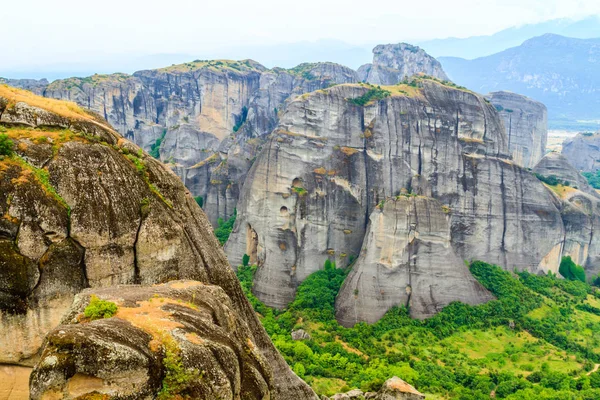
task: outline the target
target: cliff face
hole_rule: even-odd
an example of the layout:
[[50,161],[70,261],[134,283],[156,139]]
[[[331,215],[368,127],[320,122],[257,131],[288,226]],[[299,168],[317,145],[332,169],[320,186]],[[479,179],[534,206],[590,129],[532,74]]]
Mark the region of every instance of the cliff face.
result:
[[[36,363],[44,335],[58,325],[63,315],[69,308],[75,294],[87,287],[99,288],[122,284],[151,284],[186,278],[214,286],[219,293],[215,298],[227,305],[238,324],[246,326],[248,337],[272,370],[278,370],[278,375],[265,381],[272,398],[314,398],[311,390],[291,372],[274,348],[247,301],[204,215],[182,183],[171,171],[118,134],[102,119],[84,111],[74,104],[39,97],[0,85],[0,130],[14,142],[15,155],[0,157],[0,315],[0,363],[31,365]],[[83,362],[75,357],[73,363]],[[71,369],[63,373],[76,373]]]
[[585,267],[586,275],[590,277],[597,275],[600,270],[600,239],[598,235],[600,228],[600,195],[588,184],[586,179],[573,167],[563,155],[554,152],[546,155],[534,169],[534,172],[545,177],[554,176],[564,184],[553,186],[546,185],[548,189],[558,201],[565,230],[565,237],[563,245],[563,253],[571,256],[576,263]]
[[435,314],[452,301],[459,301],[469,304],[478,304],[494,298],[474,279],[465,263],[455,253],[451,244],[450,215],[439,201],[423,196],[402,195],[388,200],[372,212],[361,252],[342,288],[336,302],[338,320],[344,325],[351,326],[360,321],[373,323],[380,319],[392,306],[407,305],[412,317],[425,318]]
[[597,171],[600,167],[600,132],[594,133],[580,133],[575,138],[564,141],[562,148],[562,155],[565,156],[569,163],[579,171],[590,172]]
[[503,120],[507,135],[509,148],[514,162],[526,168],[533,168],[541,159],[545,154],[547,139],[547,109],[543,104],[518,94],[503,91],[490,93],[486,97],[496,108]]
[[360,80],[376,85],[394,85],[414,75],[419,73],[434,77],[441,80],[448,80],[447,76],[444,72],[440,63],[434,58],[429,55],[421,48],[405,43],[398,44],[378,45],[373,50],[374,55],[372,64],[368,64],[360,67],[358,73]]
[[[221,399],[225,400],[278,398],[274,388],[274,371],[252,338],[253,333],[235,308],[231,299],[221,287],[193,281],[177,281],[157,286],[121,286],[99,289],[89,289],[79,295],[65,317],[64,323],[48,335],[39,363],[33,371],[31,379],[31,399],[47,399],[50,395],[65,399],[72,399],[93,391],[100,395],[108,395],[112,398],[136,398],[153,399],[160,392],[163,398]],[[86,321],[84,311],[93,297],[114,302],[119,307],[114,318]],[[172,365],[164,362],[164,357],[168,357],[171,363],[181,362],[181,371],[174,371]],[[163,382],[169,383],[168,390],[161,389]],[[155,349],[164,346],[165,355]],[[179,374],[171,379],[167,374]]]
[[[147,151],[151,151],[176,172],[195,196],[202,196],[209,219],[214,225],[219,217],[227,218],[233,213],[244,178],[263,136],[271,132],[278,122],[278,114],[285,106],[288,100],[300,94],[327,87],[333,84],[357,82],[356,73],[349,68],[332,63],[302,64],[290,70],[279,69],[269,70],[254,61],[208,61],[199,60],[156,70],[139,71],[133,74],[96,75],[86,78],[73,78],[56,81],[44,88],[35,91],[48,97],[73,101],[101,115],[123,135]],[[260,140],[246,144],[252,137]]]
[[[449,243],[459,259],[480,259],[512,268],[532,270],[557,270],[564,231],[560,215],[552,197],[536,178],[510,161],[507,139],[503,126],[493,106],[476,94],[427,79],[418,79],[418,88],[409,85],[389,86],[390,96],[361,105],[360,99],[373,93],[374,88],[360,85],[341,85],[298,98],[289,105],[276,130],[253,166],[245,183],[238,208],[238,218],[226,250],[233,265],[238,265],[244,252],[259,264],[253,292],[271,306],[282,307],[292,300],[297,286],[305,277],[321,267],[327,258],[335,259],[339,267],[347,265],[351,257],[361,255],[361,246],[368,252],[392,252],[387,247],[382,250],[364,246],[369,218],[380,201],[404,192],[434,198],[451,214]],[[423,315],[451,298],[429,300],[422,308]],[[342,292],[341,297],[350,298],[355,295]],[[400,258],[411,252],[399,250]],[[366,316],[367,310],[351,312]],[[361,282],[354,282],[355,287],[363,287]],[[359,280],[373,278],[364,274]],[[423,293],[412,293],[417,299]],[[373,259],[382,258],[375,253]]]

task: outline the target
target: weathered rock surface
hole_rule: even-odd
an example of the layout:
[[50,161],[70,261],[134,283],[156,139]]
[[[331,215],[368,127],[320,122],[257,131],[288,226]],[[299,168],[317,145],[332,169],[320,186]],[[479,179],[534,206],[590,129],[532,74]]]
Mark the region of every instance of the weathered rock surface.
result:
[[533,172],[546,177],[554,176],[563,182],[566,182],[568,186],[593,195],[598,197],[598,194],[589,184],[586,178],[581,175],[571,164],[567,158],[562,154],[557,152],[550,152],[543,157],[534,167]]
[[350,400],[354,399],[379,400],[418,400],[425,399],[425,396],[418,391],[411,385],[399,378],[394,376],[386,381],[379,392],[369,392],[365,393],[358,389],[352,390],[346,393],[340,393],[328,398],[331,400]]
[[[348,100],[364,95],[371,89],[367,86],[342,85],[309,94],[293,101],[282,116],[278,127],[250,170],[238,207],[238,218],[226,248],[232,265],[239,265],[244,252],[259,266],[255,278],[254,293],[270,306],[283,307],[293,299],[297,285],[311,273],[321,268],[326,259],[334,259],[341,268],[361,252],[370,215],[381,200],[406,192],[434,198],[450,212],[450,244],[460,260],[480,259],[512,269],[536,271],[557,271],[564,235],[564,227],[553,197],[533,175],[510,161],[508,144],[503,125],[494,107],[476,94],[428,79],[418,78],[419,89],[408,85],[388,87],[391,96],[359,106]],[[392,249],[367,248],[366,252],[375,251],[392,254]],[[422,306],[421,310],[434,310],[431,303]],[[411,296],[426,297],[413,291]],[[445,231],[435,234],[448,237]],[[372,280],[363,274],[361,279]]]
[[29,90],[34,92],[43,90],[49,83],[47,79],[9,79],[0,77],[0,84],[5,84],[14,87]]
[[547,136],[548,132],[547,125],[547,108],[541,103],[533,100],[521,95],[509,92],[501,91],[497,92],[489,93],[486,97],[497,109],[504,122],[509,148],[514,162],[526,168],[533,168],[544,155],[546,150]]
[[351,326],[361,321],[375,323],[391,308],[400,304],[406,306],[413,318],[425,318],[434,315],[451,302],[457,300],[467,304],[478,304],[489,300],[494,297],[476,281],[463,261],[454,252],[451,243],[449,211],[438,201],[424,196],[401,196],[385,200],[385,204],[372,212],[361,251],[336,300],[336,317],[342,325]]
[[[246,324],[257,350],[278,373],[268,385],[272,398],[314,398],[312,391],[292,373],[276,351],[247,301],[212,231],[210,224],[190,194],[172,171],[123,138],[101,119],[79,109],[75,104],[41,98],[0,85],[0,128],[14,141],[16,156],[4,157],[0,165],[0,363],[32,365],[37,361],[42,341],[47,332],[56,327],[77,293],[86,287],[98,288],[121,284],[166,282],[176,279],[194,279],[221,289],[240,324]],[[128,339],[141,341],[141,336]]]
[[405,43],[398,44],[378,45],[373,50],[373,63],[361,66],[358,71],[358,76],[360,80],[376,85],[394,85],[416,74],[424,74],[442,80],[449,80],[438,61],[429,55],[421,48]]
[[562,250],[565,255],[570,255],[577,264],[584,266],[587,277],[596,276],[600,270],[600,240],[597,233],[600,229],[600,196],[594,189],[590,187],[586,180],[567,160],[564,156],[558,153],[552,152],[545,156],[534,169],[534,172],[545,177],[554,176],[566,185],[546,186],[559,202],[559,206],[565,229],[565,237]]
[[[122,286],[100,289],[89,289],[78,295],[62,324],[48,335],[41,357],[32,374],[31,381],[31,399],[55,398],[72,399],[94,394],[117,398],[129,397],[153,399],[160,392],[162,385],[170,383],[168,395],[202,399],[253,399],[278,398],[273,375],[280,372],[273,370],[257,345],[252,331],[223,288],[194,281],[177,281],[157,286]],[[115,317],[87,322],[83,313],[92,296],[118,304],[118,310]],[[181,363],[182,371],[176,376],[181,382],[169,380],[168,374],[174,374],[173,364]]]
[[[235,61],[221,60],[197,60],[192,62],[154,70],[139,71],[133,74],[96,75],[85,78],[72,78],[53,82],[45,87],[34,87],[36,92],[47,97],[74,101],[80,105],[101,115],[124,136],[146,150],[150,150],[173,169],[195,196],[202,196],[211,223],[216,224],[218,217],[228,218],[233,212],[242,183],[261,142],[261,137],[271,132],[278,122],[278,115],[290,98],[335,84],[357,82],[356,71],[333,63],[302,64],[290,70],[278,69],[269,70],[252,60]],[[260,138],[254,143],[246,144],[251,138]]]
[[580,133],[572,139],[567,140],[563,143],[562,150],[562,155],[566,157],[569,162],[576,170],[586,172],[592,172],[600,169],[600,132],[594,133]]

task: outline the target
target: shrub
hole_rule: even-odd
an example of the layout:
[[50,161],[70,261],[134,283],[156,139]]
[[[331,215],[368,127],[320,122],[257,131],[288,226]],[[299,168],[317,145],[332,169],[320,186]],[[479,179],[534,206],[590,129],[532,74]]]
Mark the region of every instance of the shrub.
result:
[[201,196],[197,196],[195,197],[194,198],[194,199],[196,202],[200,207],[201,209],[203,206],[203,197]]
[[379,87],[374,87],[372,86],[369,91],[361,96],[354,98],[348,99],[349,103],[359,106],[366,106],[369,102],[383,99],[391,95],[391,92],[386,90]]
[[92,295],[89,305],[85,308],[84,313],[85,317],[91,320],[101,319],[105,318],[109,318],[115,315],[117,311],[117,305],[112,302],[99,299],[96,295]]
[[559,273],[565,278],[571,280],[578,280],[582,282],[586,282],[585,272],[583,268],[573,262],[570,256],[562,257],[559,269]]
[[250,260],[250,256],[246,254],[244,254],[242,258],[242,265],[244,266],[248,266],[249,260]]
[[9,139],[8,135],[6,134],[0,134],[0,156],[9,156],[12,154],[14,145],[13,141]]
[[217,221],[218,227],[214,231],[215,235],[219,241],[221,245],[224,245],[227,241],[230,235],[237,216],[237,211],[235,208],[233,215],[226,221],[223,220],[223,218],[218,218],[218,223]]

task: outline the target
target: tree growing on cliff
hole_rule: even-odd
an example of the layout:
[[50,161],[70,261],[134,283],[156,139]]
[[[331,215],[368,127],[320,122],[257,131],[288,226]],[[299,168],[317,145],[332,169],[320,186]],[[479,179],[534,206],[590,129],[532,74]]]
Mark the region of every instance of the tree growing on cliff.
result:
[[565,278],[571,280],[578,280],[582,282],[586,282],[585,272],[583,268],[573,262],[570,256],[563,256],[559,268],[559,273]]

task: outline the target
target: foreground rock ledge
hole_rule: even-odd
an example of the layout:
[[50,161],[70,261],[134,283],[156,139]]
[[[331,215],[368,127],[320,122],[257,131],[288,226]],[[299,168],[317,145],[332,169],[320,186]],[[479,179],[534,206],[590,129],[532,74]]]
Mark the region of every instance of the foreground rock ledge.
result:
[[425,399],[425,395],[422,394],[411,385],[395,376],[386,381],[378,392],[369,392],[365,393],[358,389],[352,390],[346,393],[340,393],[328,398],[325,396],[322,397],[323,400],[402,400],[418,400]]
[[[198,399],[273,399],[273,370],[256,346],[251,331],[245,321],[235,310],[230,299],[221,287],[193,281],[175,281],[167,284],[152,286],[122,286],[93,290],[86,290],[77,296],[62,324],[47,336],[42,355],[31,376],[30,387],[32,399],[73,399],[96,395],[104,399],[130,398],[140,399],[188,397]],[[93,295],[119,305],[116,314],[110,318],[90,321],[85,318],[84,311]]]

